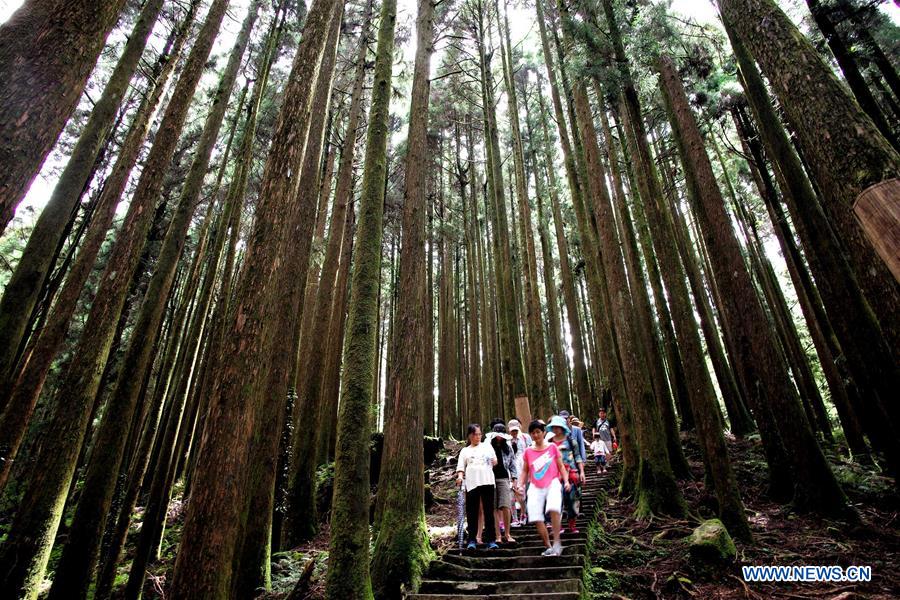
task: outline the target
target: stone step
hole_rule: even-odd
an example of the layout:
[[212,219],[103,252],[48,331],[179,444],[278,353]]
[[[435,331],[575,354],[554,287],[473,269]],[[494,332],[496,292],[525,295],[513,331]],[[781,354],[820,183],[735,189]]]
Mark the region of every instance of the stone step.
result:
[[552,566],[526,567],[521,566],[503,569],[481,568],[472,568],[442,561],[435,561],[428,568],[424,577],[430,579],[466,581],[499,581],[542,580],[576,579],[581,577],[584,564],[564,566],[553,564]]
[[579,593],[582,587],[580,578],[569,578],[571,579],[548,580],[489,581],[470,581],[423,579],[419,589],[419,594],[452,594],[468,596],[475,595],[489,595],[493,597],[498,594],[524,594],[572,592]]
[[[532,556],[540,556],[544,549],[543,546],[532,546],[528,547],[521,546],[517,547],[507,547],[494,550],[480,550],[452,549],[447,551],[447,554],[454,554],[458,556],[476,557],[480,558],[503,557]],[[585,554],[585,544],[577,544],[567,545],[563,542],[562,555]]]
[[410,594],[405,597],[410,600],[580,600],[580,593],[576,592],[561,592],[559,593],[539,593],[531,594],[527,593],[507,594],[473,595],[445,594]]
[[484,569],[531,568],[538,568],[550,566],[583,566],[585,559],[584,554],[564,554],[558,557],[547,557],[540,555],[506,556],[468,556],[448,553],[441,557],[443,561],[465,567]]
[[[516,544],[503,545],[501,548],[506,547],[513,548],[517,547],[521,548],[544,547],[544,542],[539,538],[534,539],[529,539],[520,541]],[[575,544],[586,544],[586,537],[578,535],[579,536],[573,536],[568,540],[566,536],[562,536],[561,541],[563,546]],[[551,537],[551,544],[552,542],[552,535]]]

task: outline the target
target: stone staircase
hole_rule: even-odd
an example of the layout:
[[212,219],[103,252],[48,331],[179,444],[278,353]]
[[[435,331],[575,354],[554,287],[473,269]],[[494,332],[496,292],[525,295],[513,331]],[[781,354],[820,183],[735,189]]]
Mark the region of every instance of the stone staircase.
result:
[[599,493],[604,485],[604,477],[589,473],[582,489],[581,514],[577,521],[578,534],[563,532],[562,537],[563,555],[556,557],[546,557],[541,555],[545,548],[534,526],[527,525],[511,530],[517,544],[503,545],[498,550],[487,550],[482,547],[476,550],[452,549],[431,563],[424,574],[418,593],[405,596],[410,600],[469,600],[490,598],[496,600],[579,600],[582,595],[582,578],[585,562],[588,523],[593,519]]

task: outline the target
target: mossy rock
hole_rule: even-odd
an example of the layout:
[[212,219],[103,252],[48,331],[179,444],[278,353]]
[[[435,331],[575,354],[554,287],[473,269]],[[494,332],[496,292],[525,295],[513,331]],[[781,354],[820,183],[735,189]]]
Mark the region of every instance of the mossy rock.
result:
[[732,563],[736,556],[736,547],[724,524],[718,519],[711,519],[704,522],[694,530],[687,540],[692,567],[697,575],[704,577],[713,575],[723,567]]

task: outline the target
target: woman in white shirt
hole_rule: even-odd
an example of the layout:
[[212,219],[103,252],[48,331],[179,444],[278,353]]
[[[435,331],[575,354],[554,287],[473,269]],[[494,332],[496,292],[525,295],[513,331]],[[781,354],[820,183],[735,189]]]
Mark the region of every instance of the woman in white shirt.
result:
[[487,544],[487,549],[496,549],[494,518],[494,506],[495,482],[493,468],[497,463],[497,456],[492,446],[488,443],[483,443],[481,429],[478,424],[470,424],[467,429],[468,445],[460,451],[457,464],[457,486],[463,485],[466,492],[466,517],[468,529],[468,550],[475,550],[478,530],[479,514],[479,505],[483,508],[484,520],[484,540]]

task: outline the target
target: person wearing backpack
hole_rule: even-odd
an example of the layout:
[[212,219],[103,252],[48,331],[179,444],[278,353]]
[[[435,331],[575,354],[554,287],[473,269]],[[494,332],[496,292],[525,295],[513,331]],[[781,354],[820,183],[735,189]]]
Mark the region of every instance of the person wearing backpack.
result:
[[576,519],[578,515],[576,506],[577,492],[577,487],[584,479],[584,463],[577,442],[572,435],[565,418],[560,415],[555,415],[548,424],[549,431],[546,435],[546,441],[557,446],[568,474],[568,480],[572,485],[563,495],[564,510],[567,516],[569,533],[578,533],[576,526]]

